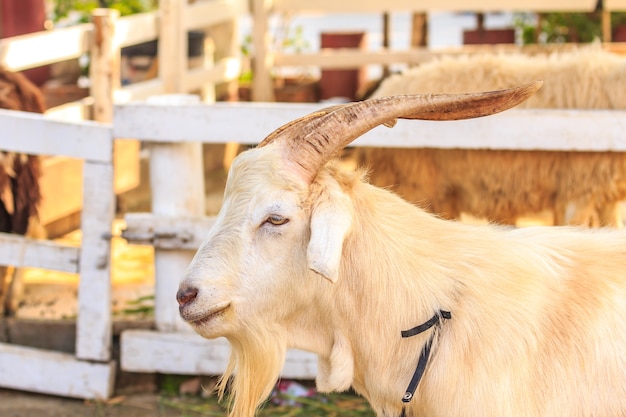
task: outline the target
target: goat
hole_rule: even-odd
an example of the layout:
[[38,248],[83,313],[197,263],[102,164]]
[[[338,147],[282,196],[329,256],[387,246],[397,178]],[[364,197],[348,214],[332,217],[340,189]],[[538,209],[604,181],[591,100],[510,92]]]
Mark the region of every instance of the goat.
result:
[[[504,91],[456,95],[411,95],[373,99],[322,110],[280,127],[256,147],[237,156],[229,171],[223,204],[213,227],[192,260],[176,294],[181,317],[203,338],[227,337],[232,347],[230,360],[219,386],[221,395],[228,388],[233,395],[230,416],[252,417],[277,380],[288,348],[302,349],[318,354],[317,388],[321,391],[342,391],[351,387],[368,399],[378,416],[557,417],[626,415],[626,284],[622,275],[626,260],[626,233],[619,230],[536,227],[513,229],[495,225],[475,225],[441,219],[409,203],[392,192],[366,183],[363,172],[350,170],[330,160],[351,141],[379,124],[391,125],[397,118],[445,120],[483,116],[514,106],[538,89],[539,82]],[[410,384],[418,362],[426,371]]]
[[[520,217],[548,210],[553,212],[553,224],[622,227],[619,202],[626,199],[626,154],[610,152],[523,151],[366,148],[357,151],[357,164],[371,167],[370,181],[377,186],[391,186],[402,197],[446,218],[455,219],[463,212],[503,224],[515,224]],[[371,97],[379,97],[398,94],[431,93],[452,93],[464,91],[478,91],[488,87],[505,88],[526,79],[543,79],[544,87],[520,107],[535,108],[626,109],[626,61],[623,57],[592,47],[571,52],[540,56],[483,54],[474,56],[448,57],[419,66],[384,80]]]
[[[0,232],[25,235],[38,217],[38,212],[41,201],[41,195],[39,185],[41,171],[39,156],[0,151]],[[40,90],[22,74],[9,71],[0,66],[0,108],[39,113],[44,113],[45,109],[44,98]],[[0,266],[0,313],[14,313],[19,302],[22,282],[18,271],[14,273],[9,286],[6,285],[9,269],[5,266]]]

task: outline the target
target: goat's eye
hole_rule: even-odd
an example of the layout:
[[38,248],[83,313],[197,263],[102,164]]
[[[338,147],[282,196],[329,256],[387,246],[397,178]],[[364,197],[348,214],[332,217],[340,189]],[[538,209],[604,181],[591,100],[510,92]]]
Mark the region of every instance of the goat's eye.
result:
[[267,219],[266,222],[276,226],[285,224],[290,220],[280,215],[272,214],[274,215],[270,215]]

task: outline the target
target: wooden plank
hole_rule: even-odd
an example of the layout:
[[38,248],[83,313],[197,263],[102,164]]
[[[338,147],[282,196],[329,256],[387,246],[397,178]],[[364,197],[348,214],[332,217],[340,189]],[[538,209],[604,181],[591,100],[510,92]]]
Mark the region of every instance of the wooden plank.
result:
[[[356,145],[366,146],[467,148],[602,151],[606,150],[626,151],[626,139],[623,134],[626,128],[626,110],[591,110],[513,109],[494,116],[463,121],[440,122],[415,120],[401,121],[392,129],[381,126],[374,129],[355,141]],[[143,104],[118,106],[115,114],[114,135],[159,141],[201,141],[211,143],[236,142],[247,144],[258,143],[268,134],[283,124],[314,111],[325,106],[315,103],[217,103],[213,105],[169,107],[156,107]]]
[[77,58],[88,51],[88,39],[92,28],[91,24],[84,24],[50,31],[44,31],[2,39],[0,41],[0,61],[7,70],[17,71],[52,63]]
[[89,67],[90,85],[90,95],[94,100],[93,110],[94,120],[99,122],[110,123],[112,119],[114,91],[120,88],[120,49],[114,38],[115,34],[116,23],[119,17],[119,10],[98,8],[92,11],[91,18],[93,22],[93,35],[90,42],[90,63]]
[[244,144],[254,144],[259,142],[262,137],[281,125],[323,107],[321,104],[293,103],[216,103],[211,105],[201,104],[183,104],[172,106],[156,106],[144,103],[130,103],[116,106],[113,125],[114,136],[161,142],[189,142],[201,141],[212,143],[237,142]]
[[184,80],[183,75],[187,69],[187,61],[188,38],[183,23],[183,12],[187,3],[179,0],[159,0],[160,19],[159,26],[159,45],[158,49],[159,71],[159,78],[162,80],[164,93],[170,94],[177,93],[184,93]]
[[[112,122],[113,112],[114,92],[120,89],[120,50],[119,45],[115,39],[119,17],[119,11],[111,9],[95,9],[92,13],[92,19],[94,27],[94,35],[91,42],[90,80],[91,78],[90,94],[94,101],[93,108],[93,119],[99,122],[108,123]],[[138,185],[139,181],[139,143],[135,141],[115,141],[114,146],[114,158],[115,178],[114,189],[126,191]]]
[[[226,339],[207,340],[194,333],[171,333],[140,330],[128,330],[121,333],[121,370],[135,372],[154,372],[175,374],[204,375],[218,375],[224,372],[230,353],[230,346]],[[286,361],[280,376],[284,378],[307,379],[314,379],[317,373],[317,358],[315,354],[294,349],[288,351]]]
[[0,135],[0,148],[5,150],[35,154],[60,155],[78,158],[83,158],[94,161],[110,162],[112,157],[111,127],[97,122],[83,121],[69,122],[51,119],[39,114],[0,109],[0,124],[2,131],[12,133]]
[[115,199],[113,189],[113,164],[103,164],[86,161],[84,167],[83,192],[83,207],[81,219],[82,238],[81,247],[78,307],[76,351],[76,356],[80,359],[100,361],[110,360],[111,332],[111,288],[110,281],[111,255],[110,238],[115,209]]
[[236,80],[241,72],[241,62],[239,58],[235,57],[231,57],[227,58],[224,58],[216,63],[212,68],[199,68],[190,70],[186,73],[185,80],[185,89],[188,91],[195,91],[208,83],[218,83],[228,81]]
[[[248,61],[250,57],[243,57],[241,51],[240,29],[239,19],[231,19],[212,26],[208,29],[209,38],[212,42],[214,47],[213,59],[217,62],[214,64],[215,70],[223,66],[224,72],[219,77],[228,82],[217,84],[214,89],[214,95],[217,97],[225,97],[227,102],[238,96],[239,76],[241,74],[244,61]],[[233,63],[233,56],[235,60]]]
[[112,396],[115,373],[115,362],[103,363],[104,364],[79,361],[70,354],[0,343],[0,386],[8,388],[69,397],[87,399],[106,399]]
[[[202,165],[202,149],[200,143],[187,143],[175,144],[155,143],[150,146],[151,159],[150,164],[150,177],[152,193],[152,210],[156,215],[173,216],[200,216],[204,214],[204,181]],[[155,320],[157,329],[164,331],[173,331],[187,325],[179,318],[177,304],[171,301],[178,288],[178,279],[170,279],[174,277],[182,277],[193,257],[193,252],[181,250],[165,250],[155,249]]]
[[272,4],[271,0],[251,0],[253,16],[252,28],[253,32],[253,46],[255,53],[255,57],[252,63],[252,70],[254,74],[252,82],[252,100],[270,102],[275,100],[271,72],[273,65],[273,55],[271,52],[271,41],[269,25],[269,19],[270,15],[269,10]]
[[213,0],[209,1],[201,1],[190,4],[184,10],[184,24],[187,29],[196,29],[203,28],[230,20],[236,19],[249,12],[248,6],[248,2],[244,0]]
[[565,2],[561,0],[474,0],[470,1],[460,0],[441,0],[434,2],[423,2],[417,3],[413,0],[390,0],[383,2],[352,0],[337,1],[333,0],[318,0],[314,2],[306,0],[274,0],[273,11],[297,12],[310,11],[333,13],[381,13],[385,11],[461,11],[465,10],[478,11],[533,11],[537,12],[554,11],[583,11],[590,12],[594,10],[597,0],[569,0]]
[[[400,63],[411,65],[417,65],[444,56],[465,56],[471,54],[501,54],[505,53],[514,54],[524,53],[530,55],[569,51],[574,50],[579,47],[575,44],[528,45],[522,46],[510,44],[498,44],[496,45],[469,45],[460,47],[446,48],[433,50],[423,47],[417,47],[401,50],[382,49],[374,51],[364,51],[360,49],[345,48],[329,49],[323,49],[319,52],[289,53],[276,52],[273,56],[275,66],[298,67],[305,67],[314,66],[322,68],[357,68],[367,65],[388,65]],[[618,52],[614,44],[605,42],[602,47],[609,52]]]
[[[152,194],[152,212],[158,215],[171,216],[202,216],[205,212],[204,181],[202,144],[198,142],[178,143],[168,142],[154,143],[150,144],[150,179]],[[193,252],[178,250],[162,250],[156,249],[155,254],[155,320],[157,328],[162,331],[172,331],[187,325],[179,318],[177,304],[172,302],[172,296],[177,292],[178,280],[171,277],[182,277],[193,257]],[[189,95],[165,95],[160,97],[154,97],[149,100],[149,104],[156,107],[182,106],[200,102],[198,97]]]
[[126,228],[122,233],[122,237],[131,243],[140,244],[150,244],[159,249],[170,249],[197,250],[200,245],[208,234],[215,221],[215,217],[171,216],[160,216],[149,213],[129,213],[125,215]]
[[158,37],[158,12],[149,12],[125,16],[118,19],[116,23],[115,34],[115,44],[121,47],[129,46],[150,41]]
[[[440,54],[423,48],[417,48],[398,51],[389,50],[365,51],[361,49],[341,48],[335,49],[325,49],[315,53],[299,53],[295,54],[283,53],[276,53],[274,56],[274,65],[278,67],[284,66],[289,67],[297,67],[314,66],[326,69],[335,69],[357,68],[367,65],[388,65],[396,63],[401,63],[412,65],[423,63],[436,58]],[[453,55],[453,53],[448,53],[445,55]]]
[[626,151],[626,138],[623,133],[626,129],[626,111],[620,110],[530,110],[515,109],[484,118],[446,122],[400,120],[394,129],[379,127],[369,132],[354,142],[355,146],[423,147],[449,148],[526,150],[603,151]]
[[71,273],[78,273],[78,265],[80,248],[76,247],[63,245],[50,241],[30,239],[17,235],[4,233],[0,233],[0,247],[2,247],[2,251],[0,251],[0,265],[11,265],[17,267],[27,267],[48,269]]

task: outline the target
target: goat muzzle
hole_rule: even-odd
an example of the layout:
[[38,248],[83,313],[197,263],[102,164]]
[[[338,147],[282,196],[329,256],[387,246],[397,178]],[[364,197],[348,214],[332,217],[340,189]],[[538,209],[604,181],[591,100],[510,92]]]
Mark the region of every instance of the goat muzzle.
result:
[[198,289],[194,287],[185,287],[187,288],[182,288],[177,291],[176,298],[180,309],[181,309],[195,301],[197,297],[198,293]]

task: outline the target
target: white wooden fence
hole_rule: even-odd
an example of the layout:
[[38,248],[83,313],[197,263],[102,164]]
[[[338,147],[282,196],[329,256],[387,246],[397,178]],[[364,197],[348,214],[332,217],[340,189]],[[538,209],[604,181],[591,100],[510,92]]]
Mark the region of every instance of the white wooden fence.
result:
[[[129,371],[210,374],[223,372],[229,347],[223,340],[210,342],[197,337],[178,317],[175,296],[178,281],[213,220],[204,217],[202,177],[199,143],[230,143],[255,144],[279,125],[317,109],[320,105],[250,104],[199,104],[185,97],[158,99],[148,103],[119,105],[112,115],[113,98],[121,101],[144,98],[159,93],[182,93],[199,89],[210,96],[212,82],[232,80],[238,73],[238,59],[232,55],[193,71],[183,67],[185,60],[179,54],[186,49],[186,30],[228,22],[248,10],[244,0],[208,0],[184,6],[178,0],[160,0],[161,11],[119,19],[108,12],[98,16],[99,23],[43,34],[36,34],[0,41],[0,60],[11,69],[19,70],[79,56],[91,45],[99,54],[93,73],[96,83],[92,91],[99,122],[79,121],[71,115],[73,122],[55,121],[48,117],[0,110],[0,125],[4,134],[0,134],[0,149],[31,153],[74,157],[83,160],[82,219],[83,238],[80,249],[8,235],[0,235],[0,263],[44,268],[80,274],[76,353],[72,355],[0,343],[0,386],[82,398],[105,398],[111,395],[115,369],[110,354],[111,334],[110,237],[114,205],[113,180],[114,140],[138,139],[150,144],[154,213],[128,215],[126,237],[132,241],[150,242],[156,247],[156,331],[125,331],[122,335],[122,368]],[[626,111],[548,111],[518,110],[483,119],[458,122],[400,122],[394,129],[378,128],[358,139],[356,145],[462,147],[502,149],[600,150],[625,151]],[[160,48],[161,60],[159,79],[121,89],[100,65],[115,66],[120,47],[154,39],[157,35],[164,36]],[[315,357],[301,352],[291,352],[283,376],[309,378],[315,376]],[[295,7],[296,1],[275,1],[275,7]],[[386,5],[408,7],[408,2],[398,1]],[[100,43],[95,44],[94,30],[100,30]],[[327,2],[330,9],[344,3]],[[18,53],[37,49],[38,54]],[[262,66],[273,60],[263,59]]]
[[[14,151],[75,157],[84,160],[83,206],[83,237],[80,249],[47,242],[38,242],[10,235],[0,235],[0,262],[20,266],[40,267],[80,274],[76,351],[73,355],[0,343],[0,386],[82,398],[105,398],[111,395],[114,378],[114,365],[110,358],[111,329],[110,236],[113,217],[113,142],[122,138],[138,139],[150,144],[152,170],[168,173],[153,183],[154,212],[128,215],[125,237],[131,241],[154,244],[156,260],[156,331],[126,330],[121,335],[121,367],[127,371],[187,374],[219,374],[225,368],[229,347],[224,340],[207,341],[194,334],[178,317],[175,293],[191,257],[213,222],[197,211],[203,198],[201,165],[187,144],[232,142],[255,144],[280,125],[319,108],[319,104],[241,103],[198,104],[183,95],[117,106],[112,125],[86,121],[72,123],[54,120],[40,115],[0,110],[0,126],[12,135],[0,135],[0,148]],[[536,110],[512,110],[492,117],[456,122],[401,121],[392,129],[378,127],[357,140],[354,145],[461,148],[578,150],[626,152],[626,111]],[[311,354],[292,350],[283,372],[284,377],[313,378],[316,372],[316,358]]]
[[94,122],[66,122],[50,120],[36,114],[0,110],[0,124],[2,131],[11,133],[0,135],[0,149],[26,153],[66,156],[83,159],[83,183],[82,240],[80,249],[47,241],[36,241],[9,234],[0,234],[0,263],[20,267],[34,267],[80,274],[79,293],[79,313],[76,325],[76,353],[73,355],[0,343],[0,386],[80,398],[106,398],[111,395],[115,368],[110,352],[111,340],[110,236],[114,212],[113,177],[113,143],[110,126]]
[[[365,51],[355,48],[324,49],[314,52],[289,53],[271,48],[273,43],[268,35],[269,19],[273,14],[292,14],[375,13],[404,12],[425,13],[433,11],[465,11],[486,12],[497,11],[546,12],[591,12],[595,10],[597,0],[446,0],[426,2],[420,2],[413,0],[398,0],[376,1],[346,0],[342,1],[330,0],[252,0],[253,40],[255,55],[253,66],[253,98],[257,101],[274,101],[272,71],[277,67],[318,67],[324,69],[354,69],[373,64],[386,65],[399,63],[413,65],[425,62],[441,55],[453,55],[492,51],[505,52],[513,52],[526,51],[532,53],[541,52],[534,46],[521,48],[514,45],[479,45],[454,49],[436,50],[420,47],[398,50],[383,48],[373,51]],[[610,15],[611,11],[626,11],[626,0],[605,0],[602,18],[604,41],[610,40],[611,26]],[[609,50],[625,53],[626,45],[622,43],[614,44],[605,42],[604,47]],[[567,48],[572,45],[552,45]]]
[[[121,334],[121,366],[125,371],[185,374],[220,374],[225,368],[228,356],[228,345],[224,340],[208,341],[199,337],[179,318],[175,298],[179,280],[183,275],[188,264],[182,257],[167,266],[167,274],[159,274],[158,253],[188,251],[188,261],[212,225],[213,219],[190,214],[183,205],[179,211],[132,214],[126,216],[127,228],[122,235],[131,241],[153,244],[157,249],[156,272],[156,331],[128,330]],[[400,120],[394,129],[378,127],[355,141],[356,146],[426,147],[543,150],[611,151],[626,152],[626,111],[536,110],[512,110],[494,116],[464,121],[444,122]],[[181,202],[198,197],[190,194],[202,177],[201,170],[194,172],[186,167],[182,174],[179,156],[184,155],[184,145],[190,143],[211,143],[238,142],[244,144],[255,144],[280,125],[318,109],[320,104],[249,103],[203,105],[199,104],[168,105],[157,104],[146,103],[129,104],[116,107],[113,125],[113,136],[139,139],[158,147],[166,145],[169,152],[177,154],[175,163],[166,159],[160,160],[153,170],[167,172],[169,179],[153,185],[153,190]],[[290,351],[283,373],[283,377],[312,378],[316,375],[316,357],[310,353]]]
[[[198,0],[192,3],[176,0],[162,0],[158,11],[122,17],[114,9],[96,9],[92,16],[92,23],[0,39],[0,65],[9,70],[18,71],[77,58],[85,54],[90,55],[90,90],[87,98],[49,109],[46,113],[56,119],[69,121],[91,119],[102,122],[111,122],[113,104],[131,100],[140,100],[156,94],[186,93],[200,91],[206,102],[214,101],[214,87],[216,83],[234,81],[239,75],[241,66],[237,28],[238,19],[248,13],[247,0]],[[159,56],[158,77],[125,86],[120,86],[120,65],[122,48],[155,40],[159,40]],[[79,195],[54,192],[58,182],[53,180],[42,183],[45,200],[40,211],[43,224],[51,223],[80,210],[82,201]],[[139,179],[138,144],[130,141],[115,144],[116,192],[123,192],[138,185]],[[188,42],[187,31],[202,30],[207,34],[203,63],[189,68],[187,59]],[[58,178],[70,172],[80,176],[81,169],[79,161],[57,156],[54,161],[47,161],[43,168],[46,178]]]
[[[113,10],[101,9],[94,11],[92,23],[69,28],[14,37],[0,40],[0,64],[10,70],[17,71],[75,58],[87,52],[91,57],[91,94],[88,99],[51,109],[46,116],[4,110],[0,110],[0,149],[59,158],[74,158],[70,163],[77,164],[77,175],[83,178],[82,189],[71,190],[68,195],[78,196],[76,209],[81,209],[82,242],[80,247],[63,246],[49,241],[37,241],[14,235],[0,234],[0,264],[18,267],[33,267],[79,274],[78,315],[76,326],[76,344],[75,355],[0,343],[0,386],[72,397],[104,399],[112,394],[116,366],[111,357],[111,256],[110,239],[115,206],[114,183],[115,150],[123,154],[133,149],[131,141],[116,142],[111,125],[113,103],[141,99],[157,94],[199,91],[207,102],[214,101],[214,84],[238,78],[240,65],[235,19],[248,12],[246,0],[211,0],[197,1],[192,4],[177,0],[160,0],[160,11],[121,18]],[[159,37],[159,78],[119,88],[120,48],[151,40]],[[216,51],[206,50],[203,66],[187,68],[187,30],[209,27]],[[200,155],[196,144],[187,144],[186,151]],[[89,106],[96,122],[86,121]],[[44,196],[55,196],[53,189]],[[159,260],[168,260],[165,253]],[[178,208],[174,199],[173,208]]]

